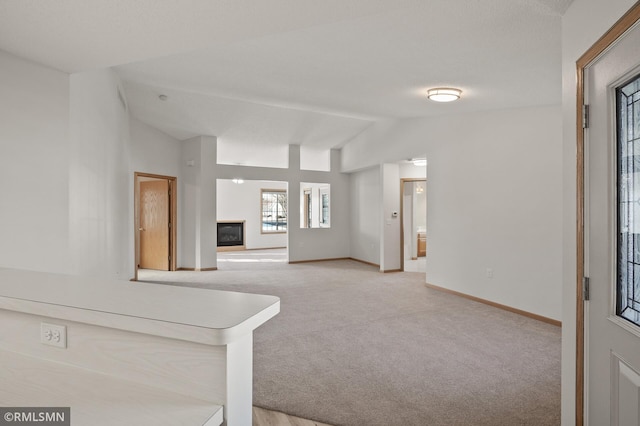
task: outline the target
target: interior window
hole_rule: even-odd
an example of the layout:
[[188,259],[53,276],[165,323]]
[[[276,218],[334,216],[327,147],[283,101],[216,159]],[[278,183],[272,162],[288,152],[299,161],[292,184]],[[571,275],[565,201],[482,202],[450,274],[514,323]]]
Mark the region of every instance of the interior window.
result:
[[301,202],[300,209],[301,213],[300,228],[330,228],[330,184],[326,183],[312,183],[304,182],[300,184]]

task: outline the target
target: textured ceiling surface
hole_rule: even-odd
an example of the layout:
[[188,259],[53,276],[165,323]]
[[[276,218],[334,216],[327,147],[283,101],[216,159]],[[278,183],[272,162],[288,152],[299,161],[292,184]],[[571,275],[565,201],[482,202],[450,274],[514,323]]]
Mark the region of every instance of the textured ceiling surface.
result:
[[[323,0],[233,0],[140,0],[135,2],[122,0],[5,0],[0,3],[0,49],[70,73],[113,66],[123,79],[131,112],[139,119],[181,140],[197,134],[208,134],[237,143],[297,144],[321,147],[339,147],[378,119],[418,117],[559,103],[561,94],[560,19],[571,0]],[[425,100],[425,90],[435,86],[453,86],[463,89],[463,99],[453,104],[436,104]],[[162,93],[169,96],[163,103],[157,96]]]

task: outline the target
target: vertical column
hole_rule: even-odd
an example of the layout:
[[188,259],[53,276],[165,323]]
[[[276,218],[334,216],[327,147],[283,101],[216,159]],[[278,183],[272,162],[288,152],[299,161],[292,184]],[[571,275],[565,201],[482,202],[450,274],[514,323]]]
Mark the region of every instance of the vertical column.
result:
[[210,136],[201,136],[201,172],[202,176],[200,214],[200,254],[199,259],[200,269],[217,269],[217,236],[216,189],[216,180],[215,169],[217,162],[217,138]]
[[287,260],[295,260],[295,255],[292,253],[299,247],[300,225],[300,184],[301,180],[300,161],[300,145],[289,145],[289,159],[288,188],[287,235],[288,239],[287,248]]
[[181,267],[198,270],[207,269],[215,269],[217,265],[216,250],[216,205],[215,196],[216,182],[214,170],[216,163],[216,137],[200,136],[182,142],[182,210],[179,215],[182,251],[179,261]]
[[398,164],[381,164],[382,210],[382,214],[380,256],[380,271],[395,271],[401,269],[400,248],[400,220],[398,216],[394,217],[392,212],[399,212],[400,202],[400,177]]

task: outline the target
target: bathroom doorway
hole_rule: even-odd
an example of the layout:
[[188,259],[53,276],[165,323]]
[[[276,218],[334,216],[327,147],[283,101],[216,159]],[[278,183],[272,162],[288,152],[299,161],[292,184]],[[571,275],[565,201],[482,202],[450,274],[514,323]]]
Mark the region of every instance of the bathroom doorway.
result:
[[426,216],[427,201],[426,198],[426,179],[401,179],[401,255],[403,271],[410,272],[426,272],[427,239]]

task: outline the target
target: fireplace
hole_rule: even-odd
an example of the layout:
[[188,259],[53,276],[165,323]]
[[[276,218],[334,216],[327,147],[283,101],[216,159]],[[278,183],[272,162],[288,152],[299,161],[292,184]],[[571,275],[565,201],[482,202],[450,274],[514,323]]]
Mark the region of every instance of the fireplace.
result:
[[244,221],[228,221],[223,222],[217,222],[217,247],[232,247],[241,248],[237,246],[244,246]]

